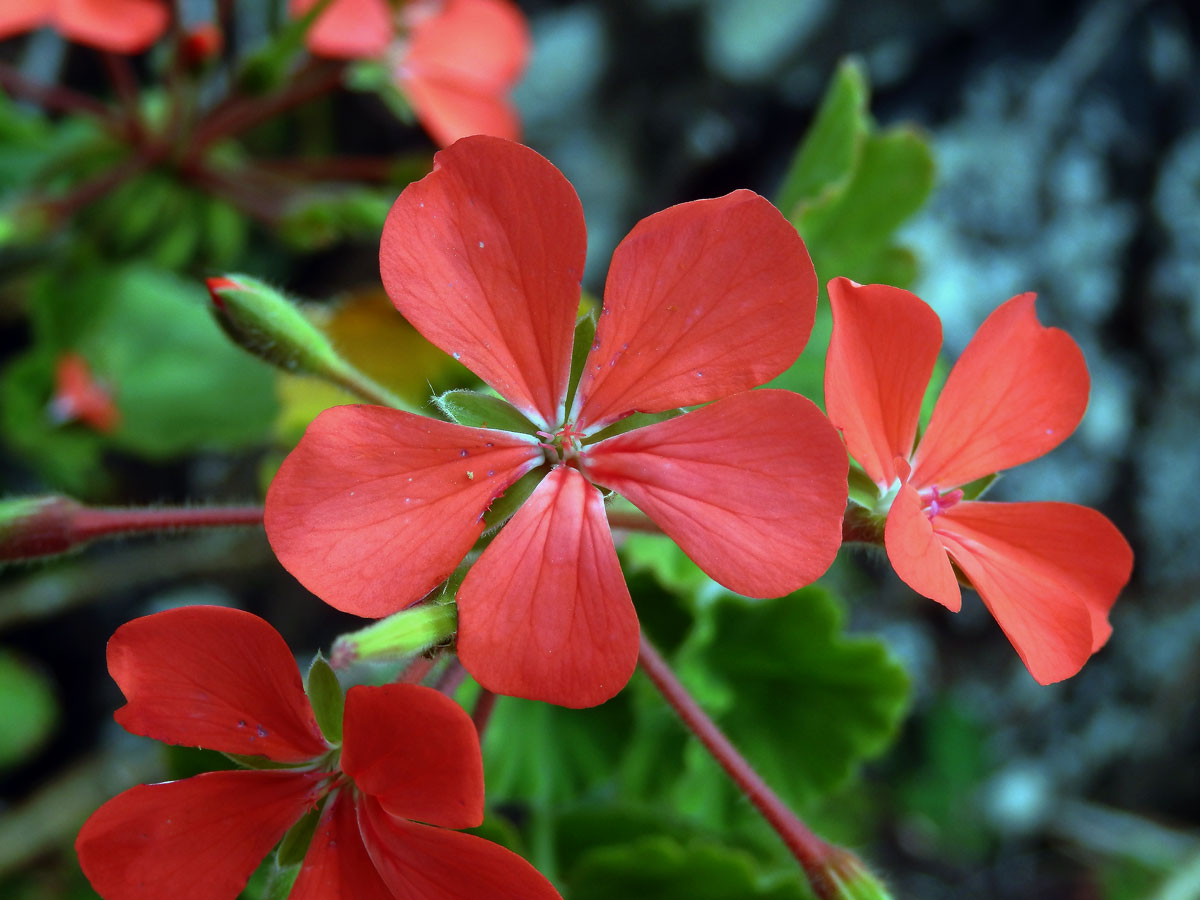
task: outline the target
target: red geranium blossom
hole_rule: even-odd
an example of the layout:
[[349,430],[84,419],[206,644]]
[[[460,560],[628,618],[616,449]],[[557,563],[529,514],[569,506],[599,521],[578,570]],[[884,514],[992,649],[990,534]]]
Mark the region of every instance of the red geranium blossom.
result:
[[964,500],[962,485],[1041,456],[1065,440],[1079,423],[1087,404],[1089,378],[1081,350],[1066,332],[1038,324],[1032,294],[1019,295],[999,307],[982,325],[950,373],[924,433],[914,448],[922,399],[941,345],[941,323],[934,311],[910,292],[882,285],[860,285],[840,277],[829,284],[834,321],[825,380],[828,415],[843,434],[848,450],[881,491],[880,510],[888,506],[884,538],[887,554],[897,574],[913,589],[957,612],[962,598],[951,559],[975,588],[1037,681],[1046,684],[1074,675],[1111,634],[1107,612],[1132,571],[1132,551],[1110,520],[1092,509],[1062,502],[1002,503]]
[[[508,95],[525,68],[531,46],[527,24],[520,10],[508,0],[403,0],[397,10],[389,0],[333,0],[308,32],[308,48],[317,55],[346,59],[386,59],[421,123],[442,147],[464,136],[479,133],[514,139],[520,135],[520,122]],[[290,0],[293,15],[303,14],[315,4],[317,0]]]
[[323,802],[317,828],[289,897],[293,900],[386,900],[417,897],[452,900],[501,897],[543,900],[559,897],[547,881],[520,857],[493,843],[448,829],[474,827],[483,819],[483,772],[477,736],[470,718],[452,701],[433,689],[407,684],[351,688],[346,697],[342,744],[331,744],[320,733],[288,645],[268,623],[249,613],[218,607],[185,607],[141,618],[120,627],[108,644],[108,668],[128,700],[115,717],[129,731],[173,744],[205,747],[236,755],[265,757],[279,768],[212,772],[179,781],[135,787],[107,802],[84,824],[75,845],[84,873],[105,900],[234,900],[263,857],[308,810]]
[[147,49],[165,30],[169,18],[168,7],[160,0],[18,0],[4,0],[0,5],[0,40],[48,24],[68,39],[100,49],[123,54],[139,53]]
[[95,379],[86,360],[78,353],[68,352],[60,355],[55,368],[55,391],[49,406],[49,415],[56,423],[79,421],[102,433],[112,432],[120,423],[121,415],[108,388]]
[[[803,347],[813,324],[817,287],[812,265],[797,231],[765,199],[749,191],[675,206],[641,221],[614,252],[595,336],[570,406],[567,393],[587,234],[578,197],[560,172],[533,150],[507,141],[477,135],[437,154],[432,174],[406,188],[390,211],[381,242],[382,279],[395,305],[425,337],[468,366],[530,421],[529,433],[464,427],[381,407],[347,405],[322,412],[280,469],[266,497],[266,531],[281,562],[310,589],[337,608],[366,616],[384,616],[415,602],[449,576],[484,531],[483,514],[519,477],[538,469],[545,478],[471,568],[458,592],[460,660],[472,675],[492,691],[580,707],[603,702],[621,689],[637,664],[639,626],[617,559],[598,485],[617,491],[645,512],[714,579],[741,594],[782,596],[820,577],[838,552],[846,494],[847,456],[829,422],[806,398],[781,390],[749,391],[787,368]],[[636,412],[657,413],[716,400],[697,411],[614,435],[605,430]]]

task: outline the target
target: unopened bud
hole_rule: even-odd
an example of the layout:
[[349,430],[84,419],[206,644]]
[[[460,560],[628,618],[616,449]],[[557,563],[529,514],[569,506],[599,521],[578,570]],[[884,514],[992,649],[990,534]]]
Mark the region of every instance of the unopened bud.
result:
[[81,544],[76,534],[76,517],[83,507],[75,501],[62,496],[48,495],[0,500],[0,562],[33,559],[60,554],[73,549]]
[[51,420],[57,424],[80,422],[102,433],[108,433],[116,429],[121,420],[121,414],[107,385],[95,379],[87,362],[80,354],[68,352],[59,357],[55,371],[55,391],[48,408],[48,414]]
[[179,52],[183,62],[188,68],[199,68],[220,55],[224,47],[224,34],[214,22],[204,22],[185,29],[179,43]]
[[454,603],[427,603],[401,611],[357,632],[340,636],[333,645],[330,662],[335,669],[342,669],[357,661],[403,659],[424,651],[449,639],[457,631],[457,612]]
[[824,900],[892,900],[892,895],[882,883],[862,862],[854,853],[839,847],[831,847],[829,856],[825,860],[819,872],[808,872],[815,894]]
[[213,311],[218,323],[230,338],[242,348],[264,360],[288,371],[327,376],[332,372],[339,373],[346,367],[326,336],[286,297],[261,281],[242,275],[232,275],[226,277],[211,278],[206,281],[213,303]]

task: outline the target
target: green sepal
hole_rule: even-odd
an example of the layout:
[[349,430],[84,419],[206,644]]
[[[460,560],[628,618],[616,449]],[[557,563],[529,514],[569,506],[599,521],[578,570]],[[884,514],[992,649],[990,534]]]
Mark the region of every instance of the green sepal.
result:
[[323,803],[308,812],[293,826],[287,832],[280,843],[276,856],[276,862],[279,867],[284,868],[302,863],[316,830],[320,819]]
[[848,483],[850,499],[868,508],[873,507],[880,497],[879,488],[874,482],[857,463],[852,462],[849,468]]
[[311,664],[306,680],[306,690],[317,721],[326,739],[334,745],[342,741],[342,724],[344,709],[344,694],[335,672],[319,652]]
[[262,756],[245,755],[219,751],[222,755],[240,767],[256,770],[294,769],[307,764],[275,761]]
[[571,410],[577,388],[582,376],[583,370],[595,340],[596,326],[595,314],[590,310],[577,320],[574,333],[569,381],[565,403],[566,410]]
[[985,494],[1000,477],[1000,473],[992,473],[961,486],[964,500],[977,500]]
[[538,429],[509,403],[501,398],[474,391],[460,389],[448,391],[433,398],[434,405],[449,419],[458,424],[470,427],[485,428],[534,435]]
[[635,412],[606,427],[583,441],[586,446],[614,436],[642,427],[669,420],[684,414],[684,409],[673,409],[655,413],[649,413]]
[[529,497],[546,474],[544,470],[539,469],[528,473],[512,485],[501,495],[494,500],[484,515],[485,535],[506,522]]

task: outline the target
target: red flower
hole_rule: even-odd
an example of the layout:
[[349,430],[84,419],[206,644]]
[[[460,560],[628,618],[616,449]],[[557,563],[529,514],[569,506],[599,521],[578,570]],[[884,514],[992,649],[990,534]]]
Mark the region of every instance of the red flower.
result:
[[477,826],[483,819],[483,773],[477,737],[469,717],[452,701],[432,689],[407,684],[351,688],[346,697],[342,746],[322,738],[288,646],[265,621],[245,612],[217,607],[188,607],[140,618],[120,627],[108,644],[108,668],[129,701],[115,715],[127,730],[170,743],[263,757],[282,765],[273,769],[211,772],[180,781],[134,787],[104,804],[83,826],[75,845],[84,873],[106,900],[234,900],[260,861],[306,811],[323,802],[317,830],[290,895],[291,900],[384,900],[417,897],[469,900],[488,897],[558,898],[551,885],[520,857],[488,841],[448,829]]
[[168,23],[169,12],[162,0],[8,0],[0,5],[0,40],[35,28],[50,25],[68,39],[100,49],[123,54],[139,53],[145,50],[162,34]]
[[848,449],[881,492],[880,509],[887,508],[884,544],[895,571],[913,589],[957,612],[962,598],[951,559],[976,589],[1036,680],[1046,684],[1072,676],[1109,637],[1108,611],[1132,571],[1132,551],[1110,521],[1094,510],[1067,503],[996,503],[963,500],[962,485],[1041,456],[1065,440],[1083,417],[1090,383],[1082,352],[1066,332],[1038,324],[1032,293],[1012,298],[988,317],[951,371],[924,434],[914,448],[921,402],[941,345],[941,323],[932,309],[911,293],[885,285],[860,285],[840,277],[829,284],[834,321],[825,380],[828,416],[842,432]]
[[112,432],[120,423],[121,415],[107,387],[95,379],[86,360],[80,354],[69,352],[61,355],[57,360],[55,374],[56,381],[55,392],[49,407],[49,415],[57,423],[79,421],[102,433]]
[[[442,147],[464,136],[479,133],[514,139],[520,135],[520,122],[508,96],[524,69],[531,49],[527,23],[518,8],[507,0],[405,0],[397,13],[388,0],[334,0],[308,31],[308,46],[313,53],[332,58],[386,59],[419,120]],[[300,15],[314,6],[317,0],[291,0],[292,15]]]
[[[579,707],[601,703],[623,688],[637,662],[638,625],[606,521],[603,497],[592,482],[617,491],[645,512],[717,581],[745,595],[779,596],[817,579],[837,554],[845,505],[847,460],[836,434],[814,404],[788,391],[748,391],[786,369],[804,346],[813,323],[817,286],[806,250],[795,230],[766,200],[748,191],[672,207],[640,222],[614,253],[597,331],[571,405],[567,388],[587,237],[579,199],[558,170],[528,147],[478,135],[437,154],[432,174],[405,189],[390,212],[381,243],[381,277],[396,307],[428,340],[460,359],[533,423],[527,433],[464,427],[375,406],[336,407],[321,413],[280,469],[268,493],[265,519],[269,540],[284,566],[329,604],[363,616],[383,616],[414,603],[450,575],[484,531],[482,516],[496,498],[527,472],[540,470],[542,482],[471,568],[458,592],[460,659],[474,677],[493,691]],[[637,412],[656,413],[717,400],[697,411],[598,440],[604,430]]]

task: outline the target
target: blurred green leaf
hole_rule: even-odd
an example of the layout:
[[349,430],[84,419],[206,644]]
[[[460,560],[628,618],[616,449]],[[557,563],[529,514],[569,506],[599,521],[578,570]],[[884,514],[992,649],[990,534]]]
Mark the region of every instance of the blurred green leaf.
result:
[[319,653],[311,664],[306,681],[306,690],[319,726],[326,739],[333,743],[339,743],[342,738],[342,723],[344,708],[344,693],[336,674],[326,660]]
[[756,602],[728,594],[707,607],[678,656],[678,672],[765,779],[791,804],[804,808],[845,783],[862,761],[883,751],[892,741],[908,704],[909,682],[904,671],[878,639],[844,635],[841,607],[824,588],[810,587],[783,598]]
[[753,858],[747,853],[714,844],[692,842],[685,845],[669,837],[652,836],[620,846],[599,848],[585,855],[569,874],[570,900],[611,900],[615,898],[653,898],[663,900],[742,900],[749,897],[765,900],[806,900],[812,896],[803,884],[799,871],[789,879],[768,878],[757,872]]
[[11,652],[0,648],[0,707],[4,712],[4,727],[0,729],[0,769],[8,768],[21,762],[40,747],[52,732],[58,717],[58,707],[53,689],[47,679]]

